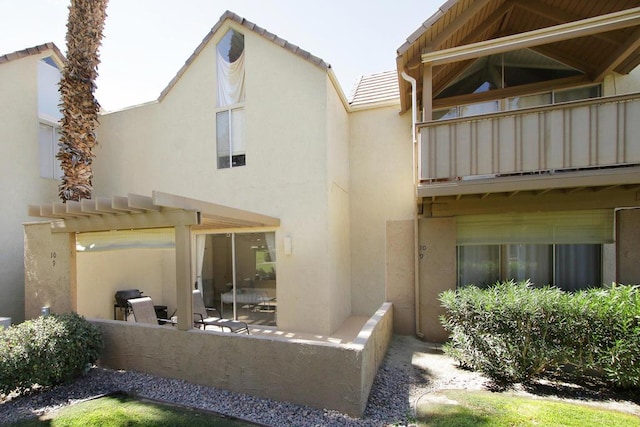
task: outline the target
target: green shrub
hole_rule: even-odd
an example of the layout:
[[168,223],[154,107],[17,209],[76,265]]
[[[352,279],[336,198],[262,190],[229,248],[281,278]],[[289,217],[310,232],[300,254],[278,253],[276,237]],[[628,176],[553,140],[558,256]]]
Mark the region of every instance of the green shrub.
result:
[[451,333],[451,339],[445,346],[445,352],[459,361],[461,365],[483,372],[498,384],[525,382],[551,375],[574,380],[590,376],[617,387],[636,387],[640,385],[640,362],[636,360],[640,350],[640,291],[638,287],[614,285],[607,289],[594,289],[572,294],[553,287],[535,288],[528,282],[503,282],[486,289],[470,286],[441,294],[440,299],[447,312],[441,319],[443,326]]
[[98,329],[76,313],[54,314],[21,323],[0,332],[0,393],[6,394],[14,390],[19,392],[29,389],[35,384],[42,386],[49,386],[72,380],[83,373],[92,364],[97,360],[103,347],[103,339]]

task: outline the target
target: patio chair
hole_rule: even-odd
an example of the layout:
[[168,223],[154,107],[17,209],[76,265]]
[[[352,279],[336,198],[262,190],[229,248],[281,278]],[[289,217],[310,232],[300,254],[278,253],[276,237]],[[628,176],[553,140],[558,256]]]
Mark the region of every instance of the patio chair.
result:
[[[247,323],[221,318],[217,309],[210,307],[205,307],[203,296],[201,291],[195,288],[192,295],[194,325],[198,327],[202,326],[205,331],[207,326],[215,326],[221,328],[224,332],[225,328],[234,333],[241,333],[245,332],[249,335],[249,329]],[[210,316],[210,314],[217,314],[217,316]]]
[[157,318],[153,302],[150,297],[141,297],[139,298],[133,298],[127,300],[131,307],[135,321],[136,323],[159,324],[167,326],[169,324],[174,325],[176,323],[171,320]]

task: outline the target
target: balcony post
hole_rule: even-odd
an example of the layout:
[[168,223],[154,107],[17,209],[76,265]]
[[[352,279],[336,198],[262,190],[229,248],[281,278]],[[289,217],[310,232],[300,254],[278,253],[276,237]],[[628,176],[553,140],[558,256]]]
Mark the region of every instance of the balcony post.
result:
[[433,96],[432,81],[433,73],[432,64],[426,63],[423,65],[422,104],[422,114],[423,112],[422,121],[424,122],[428,122],[432,120],[432,110],[433,112],[432,103]]

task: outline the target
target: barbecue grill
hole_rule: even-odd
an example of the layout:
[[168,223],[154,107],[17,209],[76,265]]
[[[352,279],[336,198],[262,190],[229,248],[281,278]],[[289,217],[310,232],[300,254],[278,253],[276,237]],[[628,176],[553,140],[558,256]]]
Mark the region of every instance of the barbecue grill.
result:
[[[117,308],[123,313],[123,319],[126,321],[131,312],[131,307],[128,301],[130,299],[143,297],[143,292],[137,289],[118,290],[114,296],[116,302],[114,305],[114,320],[117,320]],[[154,305],[154,308],[157,318],[162,319],[168,319],[167,305]]]
[[114,321],[116,318],[116,309],[120,309],[122,311],[124,320],[126,321],[128,316],[130,313],[130,306],[128,302],[129,299],[138,298],[143,296],[141,291],[137,289],[126,289],[117,291],[114,296],[116,302],[114,305]]

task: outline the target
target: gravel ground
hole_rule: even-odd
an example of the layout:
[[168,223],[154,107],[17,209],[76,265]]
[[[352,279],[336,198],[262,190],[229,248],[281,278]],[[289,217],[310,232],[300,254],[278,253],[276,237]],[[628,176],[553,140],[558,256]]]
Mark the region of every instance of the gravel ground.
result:
[[[117,371],[95,368],[74,383],[37,391],[25,396],[9,397],[0,402],[0,425],[35,415],[42,415],[74,402],[117,391],[129,392],[144,397],[212,411],[269,426],[363,426],[408,425],[416,401],[424,402],[432,391],[444,389],[466,389],[473,390],[486,388],[486,379],[480,374],[459,369],[451,359],[434,350],[427,344],[411,337],[395,336],[375,379],[364,416],[360,419],[355,419],[335,411],[321,410],[305,406],[273,401],[217,389],[130,371]],[[598,405],[626,411],[640,415],[640,406],[630,401],[608,400],[592,403]],[[520,394],[530,394],[525,389],[515,390]]]

